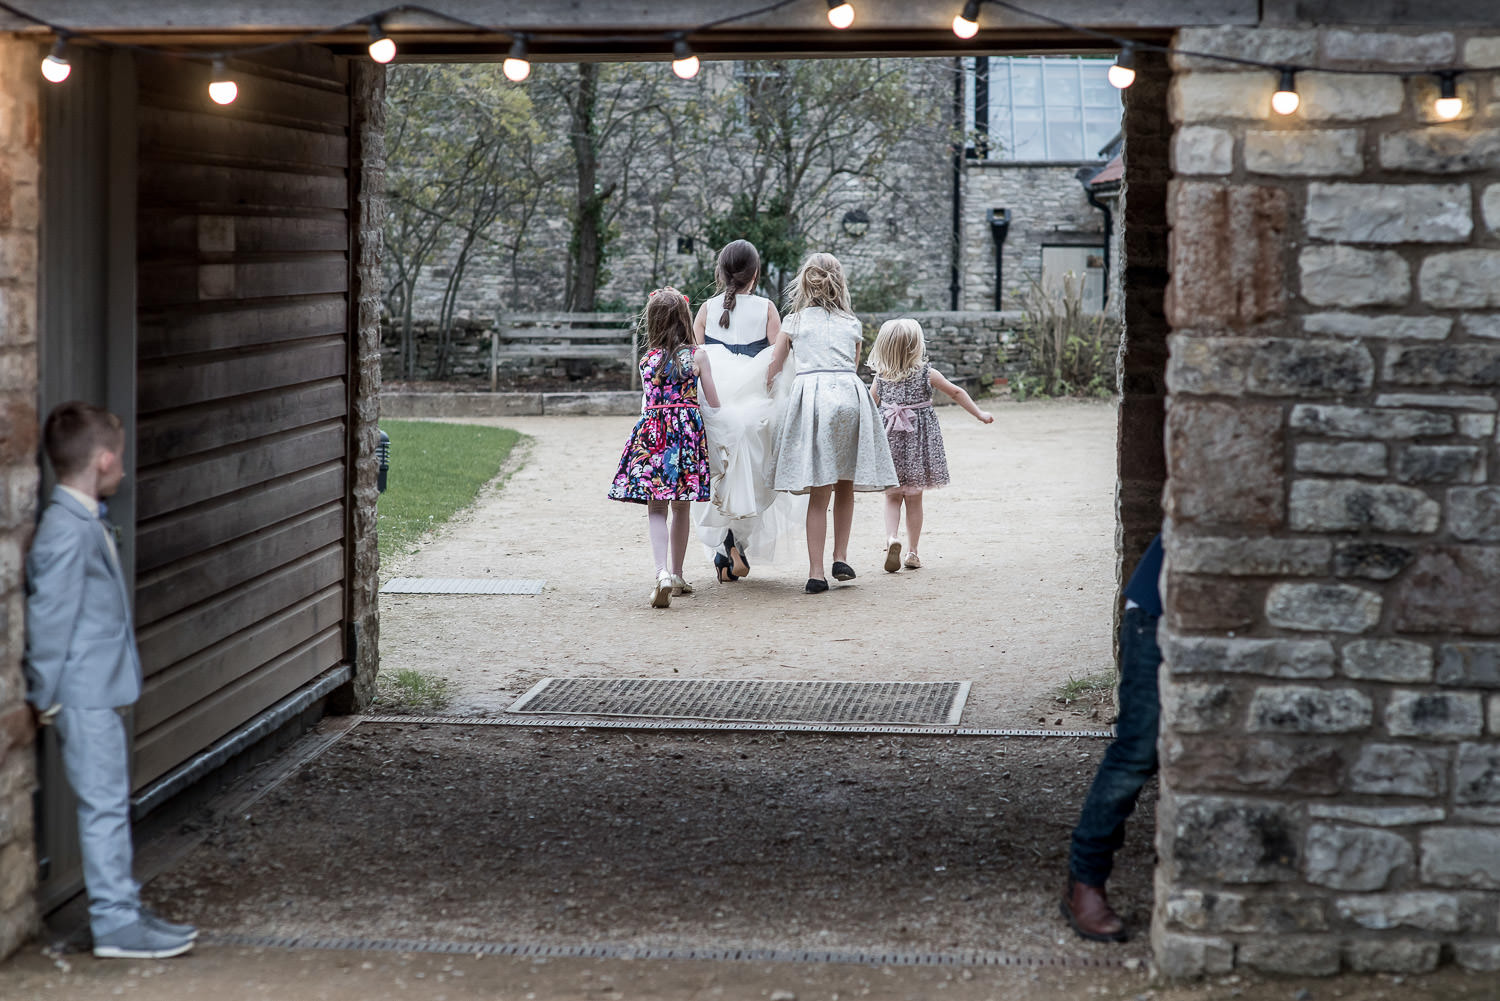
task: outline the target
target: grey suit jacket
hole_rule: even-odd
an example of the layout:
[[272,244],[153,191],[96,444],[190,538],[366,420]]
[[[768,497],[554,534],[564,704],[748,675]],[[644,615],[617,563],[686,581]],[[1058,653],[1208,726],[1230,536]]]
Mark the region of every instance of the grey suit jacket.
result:
[[140,696],[142,674],[132,624],[127,586],[123,573],[112,556],[103,525],[76,499],[57,487],[44,513],[27,559],[26,674],[29,701],[43,711],[55,704],[79,708],[114,708],[133,704]]

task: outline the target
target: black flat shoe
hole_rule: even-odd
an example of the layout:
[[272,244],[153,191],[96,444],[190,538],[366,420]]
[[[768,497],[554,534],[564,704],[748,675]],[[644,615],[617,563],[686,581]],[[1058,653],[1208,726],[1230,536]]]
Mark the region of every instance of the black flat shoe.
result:
[[848,564],[841,561],[834,561],[831,568],[833,577],[840,582],[855,579],[856,573]]
[[829,590],[829,585],[827,581],[823,579],[809,578],[804,589],[807,594],[816,594],[825,592]]

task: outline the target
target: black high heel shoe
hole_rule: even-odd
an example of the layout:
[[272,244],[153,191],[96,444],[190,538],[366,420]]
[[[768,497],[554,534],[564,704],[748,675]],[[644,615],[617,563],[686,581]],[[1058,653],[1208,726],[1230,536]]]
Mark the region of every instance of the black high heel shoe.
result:
[[715,553],[714,558],[717,580],[722,583],[727,582],[734,582],[739,579],[732,571],[732,565],[730,559],[722,554]]
[[730,563],[731,569],[736,577],[744,577],[749,575],[750,565],[743,551],[743,547],[736,543],[733,532],[726,532],[725,547]]

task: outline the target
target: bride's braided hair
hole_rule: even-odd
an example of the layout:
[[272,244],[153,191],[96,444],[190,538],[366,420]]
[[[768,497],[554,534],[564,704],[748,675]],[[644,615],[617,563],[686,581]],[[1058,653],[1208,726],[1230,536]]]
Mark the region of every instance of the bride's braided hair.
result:
[[737,294],[759,274],[760,262],[758,251],[749,241],[741,239],[727,244],[719,253],[716,266],[716,277],[719,288],[724,292],[724,307],[719,319],[719,327],[727,329],[730,325],[730,314],[735,307]]
[[831,254],[819,252],[808,256],[787,289],[786,295],[789,311],[794,313],[810,307],[821,307],[833,313],[853,315],[852,305],[845,276],[840,262]]

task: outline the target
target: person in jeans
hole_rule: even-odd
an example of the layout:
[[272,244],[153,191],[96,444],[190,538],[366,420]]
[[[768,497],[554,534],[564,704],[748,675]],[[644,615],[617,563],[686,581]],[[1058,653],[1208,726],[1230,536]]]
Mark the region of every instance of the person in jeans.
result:
[[1158,767],[1157,744],[1159,710],[1158,671],[1162,658],[1156,635],[1162,609],[1158,580],[1162,566],[1162,541],[1159,533],[1152,541],[1127,584],[1120,639],[1119,715],[1115,725],[1115,735],[1097,770],[1071,838],[1068,884],[1060,905],[1064,917],[1079,936],[1092,941],[1124,941],[1128,938],[1124,923],[1109,904],[1105,888],[1113,867],[1113,857],[1124,842],[1125,822],[1134,811],[1140,791]]

